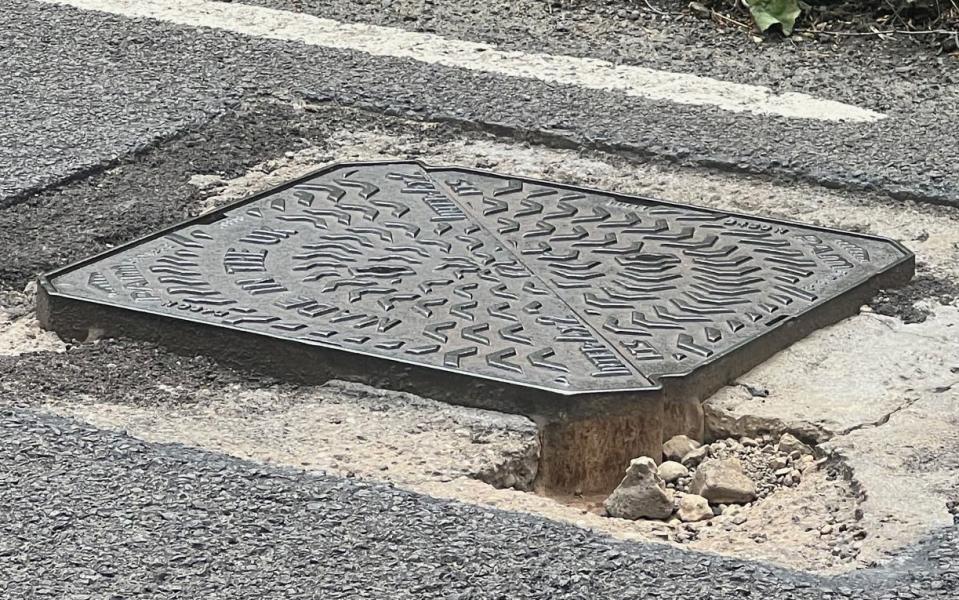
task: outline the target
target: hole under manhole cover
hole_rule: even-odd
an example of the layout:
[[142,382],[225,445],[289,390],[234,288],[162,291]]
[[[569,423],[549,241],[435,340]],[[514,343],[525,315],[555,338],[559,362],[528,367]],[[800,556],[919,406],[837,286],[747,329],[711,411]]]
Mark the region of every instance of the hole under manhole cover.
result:
[[79,338],[90,331],[152,339],[189,352],[201,351],[305,381],[352,380],[462,404],[530,415],[542,425],[543,459],[540,477],[549,488],[607,490],[616,484],[628,459],[641,455],[657,456],[662,437],[696,428],[698,399],[812,330],[851,314],[879,287],[905,283],[913,274],[914,258],[903,246],[884,239],[461,168],[432,167],[413,162],[340,164],[42,277],[38,311],[43,326]]

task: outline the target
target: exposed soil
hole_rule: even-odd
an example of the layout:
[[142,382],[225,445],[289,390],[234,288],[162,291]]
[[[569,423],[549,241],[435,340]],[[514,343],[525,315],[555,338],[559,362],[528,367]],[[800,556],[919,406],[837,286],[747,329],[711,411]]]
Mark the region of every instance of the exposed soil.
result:
[[[184,359],[150,345],[116,340],[102,340],[69,347],[64,353],[36,352],[0,359],[0,404],[28,407],[67,416],[153,442],[178,443],[263,462],[302,469],[391,482],[419,492],[460,501],[537,514],[630,539],[670,542],[701,550],[738,555],[821,572],[840,572],[864,566],[839,538],[820,532],[831,523],[853,532],[858,500],[848,481],[834,477],[829,468],[810,466],[796,485],[764,485],[763,499],[699,523],[615,520],[586,509],[578,497],[563,502],[516,489],[529,486],[535,474],[536,428],[524,418],[450,406],[413,396],[341,384],[296,388],[235,372],[206,358]],[[749,468],[759,476],[768,469],[756,462]]]

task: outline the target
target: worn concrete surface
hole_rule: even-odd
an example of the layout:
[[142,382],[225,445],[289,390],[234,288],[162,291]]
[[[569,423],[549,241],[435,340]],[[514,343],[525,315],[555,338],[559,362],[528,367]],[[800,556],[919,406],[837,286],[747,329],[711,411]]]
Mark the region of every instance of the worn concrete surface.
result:
[[259,389],[231,386],[198,389],[164,386],[170,397],[145,405],[103,402],[93,396],[81,400],[51,396],[43,409],[155,442],[178,442],[247,459],[345,476],[357,475],[396,483],[412,489],[431,482],[447,482],[460,477],[472,478],[496,487],[530,490],[536,475],[539,446],[535,424],[523,417],[449,405],[403,393],[384,391],[345,382],[332,382],[320,387],[297,390]]
[[[919,394],[907,405],[889,415],[886,421],[877,425],[868,423],[848,434],[835,437],[824,445],[822,449],[839,457],[851,471],[851,479],[864,495],[862,504],[863,524],[879,541],[878,547],[886,540],[902,543],[920,539],[928,532],[951,525],[954,519],[952,508],[959,497],[959,377],[954,384]],[[886,558],[870,546],[864,558],[870,560]]]
[[868,309],[859,315],[813,334],[798,344],[778,354],[738,380],[741,385],[724,388],[706,402],[707,428],[712,435],[719,437],[731,434],[750,435],[760,432],[792,432],[812,441],[822,442],[868,426],[881,426],[892,415],[924,399],[950,395],[952,385],[958,381],[959,354],[956,350],[959,337],[959,309],[942,306],[922,323],[906,324],[896,318],[876,314]]
[[0,291],[0,356],[16,356],[23,353],[47,351],[54,352],[62,352],[66,346],[55,334],[41,329],[34,314],[35,285],[31,285],[23,292],[12,290]]
[[[939,306],[923,323],[905,324],[897,319],[868,312],[821,331],[780,353],[738,380],[744,385],[727,387],[706,402],[707,429],[714,436],[790,431],[808,440],[822,442],[818,450],[841,459],[854,486],[864,497],[861,507],[864,523],[873,543],[864,548],[864,561],[884,559],[880,546],[913,543],[928,532],[952,524],[949,502],[955,500],[959,489],[959,434],[956,426],[959,421],[959,306]],[[758,390],[769,395],[764,397],[755,395]]]

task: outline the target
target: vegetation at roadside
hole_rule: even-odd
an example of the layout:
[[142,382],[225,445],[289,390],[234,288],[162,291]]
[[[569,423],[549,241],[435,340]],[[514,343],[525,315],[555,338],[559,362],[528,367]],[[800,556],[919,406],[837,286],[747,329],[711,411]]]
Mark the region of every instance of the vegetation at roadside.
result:
[[865,39],[883,40],[893,38],[911,41],[940,53],[959,55],[959,0],[543,0],[549,8],[568,8],[635,21],[641,18],[649,22],[689,15],[713,21],[720,28],[734,28],[746,32],[769,32],[774,36],[780,34],[789,37],[795,34],[820,40]]
[[884,36],[906,35],[922,41],[930,41],[945,52],[959,51],[959,0],[701,0],[688,5],[693,12],[718,18],[730,22],[741,22],[748,12],[760,32],[778,28],[786,35],[791,35],[801,25],[803,33],[852,36]]

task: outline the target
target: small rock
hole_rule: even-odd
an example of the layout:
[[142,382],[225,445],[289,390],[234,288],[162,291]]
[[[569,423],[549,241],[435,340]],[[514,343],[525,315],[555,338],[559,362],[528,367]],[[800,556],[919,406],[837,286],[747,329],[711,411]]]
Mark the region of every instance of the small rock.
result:
[[792,435],[788,433],[784,433],[780,438],[778,446],[779,451],[786,454],[790,454],[797,451],[802,455],[805,454],[812,455],[813,451],[811,447],[802,442]]
[[776,470],[774,474],[777,478],[782,477],[788,475],[792,472],[791,468],[787,466]]
[[665,460],[672,461],[681,461],[684,456],[702,445],[698,442],[684,435],[678,435],[671,438],[663,444],[663,453]]
[[788,468],[788,462],[785,457],[777,456],[772,459],[769,464],[769,467],[773,470],[777,472],[785,468]]
[[633,520],[641,518],[666,519],[673,513],[674,505],[672,494],[666,489],[663,481],[657,474],[657,467],[655,461],[647,456],[632,460],[621,483],[605,501],[604,504],[609,516]]
[[693,1],[688,4],[689,9],[693,12],[706,17],[710,16],[711,12],[706,6],[699,2]]
[[666,483],[672,483],[689,474],[689,471],[686,467],[679,463],[674,461],[665,461],[657,468],[657,473]]
[[740,443],[745,447],[757,447],[759,443],[758,441],[752,438],[748,437],[742,437]]
[[827,524],[822,527],[819,531],[820,535],[824,536],[828,535],[832,533],[833,529],[832,525]]
[[700,465],[693,477],[690,487],[690,492],[704,497],[712,503],[743,504],[756,499],[757,495],[756,485],[744,472],[741,462],[736,459],[709,460]]
[[687,467],[692,467],[697,465],[704,459],[709,456],[710,450],[710,446],[702,446],[693,450],[684,456],[682,458],[680,462]]
[[680,500],[678,506],[677,514],[680,520],[686,522],[695,522],[709,519],[714,516],[707,499],[701,496],[693,494],[686,494]]

